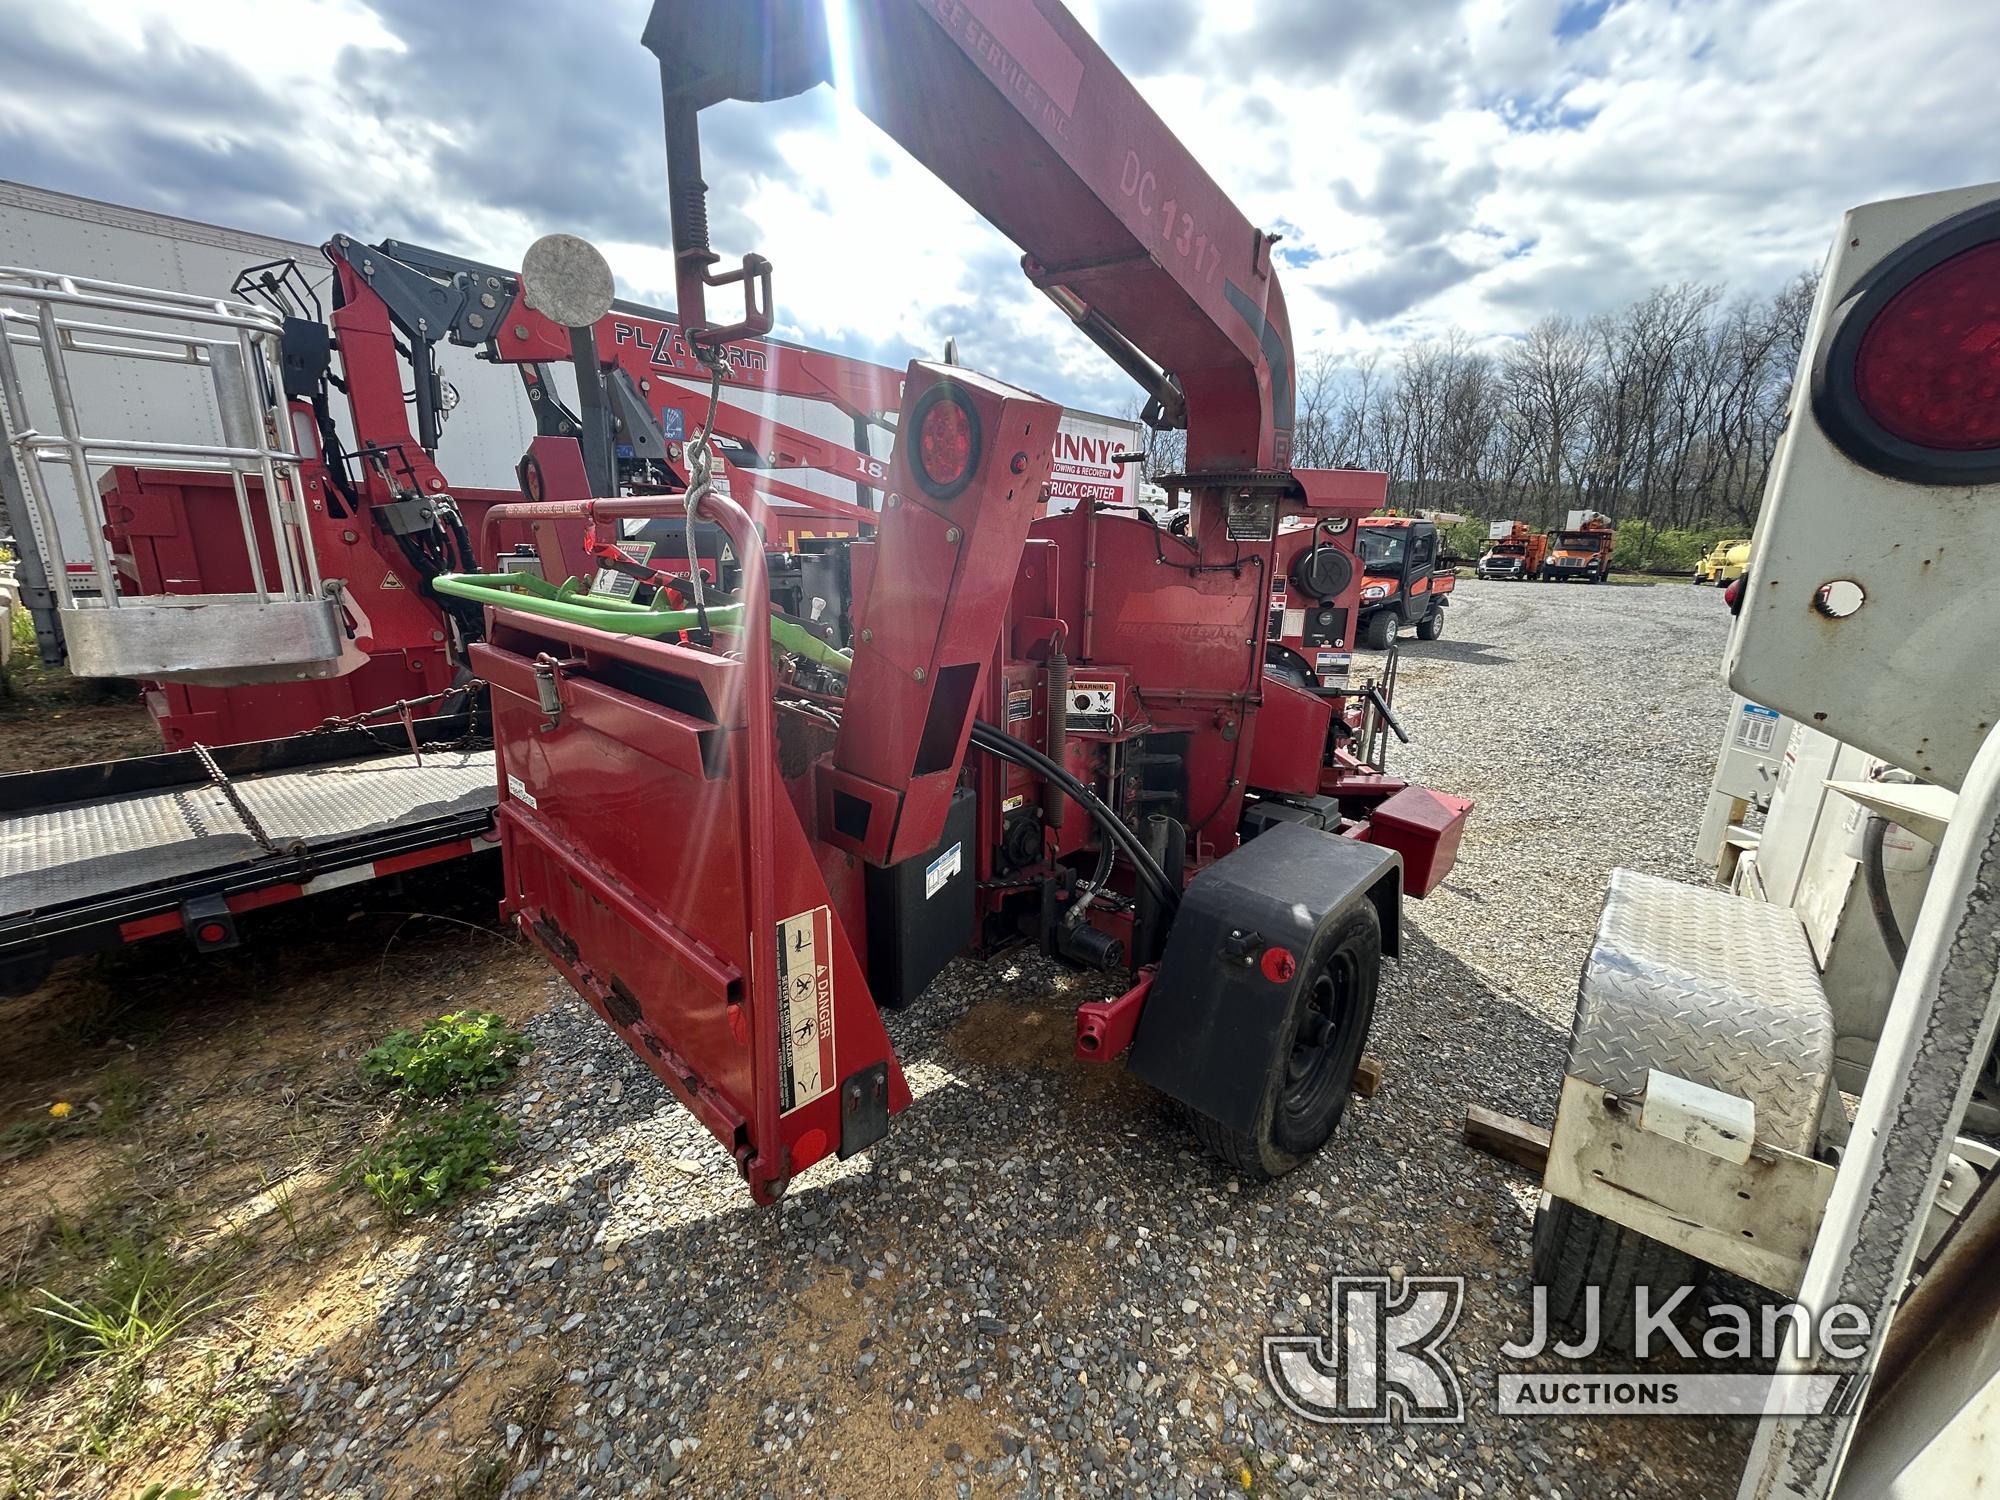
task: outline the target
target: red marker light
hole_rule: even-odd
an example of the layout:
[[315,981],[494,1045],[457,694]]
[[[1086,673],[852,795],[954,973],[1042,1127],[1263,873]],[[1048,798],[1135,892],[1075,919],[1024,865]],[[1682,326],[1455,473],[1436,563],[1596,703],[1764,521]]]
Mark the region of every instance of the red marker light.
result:
[[1967,250],[1918,275],[1877,314],[1863,334],[1855,357],[1854,390],[1866,413],[1888,433],[1921,447],[1953,451],[1976,451],[2000,447],[2000,241]]
[[922,489],[934,499],[948,500],[961,493],[972,480],[980,455],[980,426],[978,416],[958,387],[946,382],[932,387],[919,399],[912,415],[915,426],[914,462]]
[[1282,947],[1273,946],[1266,949],[1260,958],[1260,969],[1266,979],[1274,983],[1285,983],[1295,975],[1298,967],[1297,960],[1290,951]]
[[970,422],[964,409],[952,401],[944,400],[933,405],[925,417],[920,436],[922,464],[927,478],[940,488],[948,487],[963,478],[971,466],[972,442]]

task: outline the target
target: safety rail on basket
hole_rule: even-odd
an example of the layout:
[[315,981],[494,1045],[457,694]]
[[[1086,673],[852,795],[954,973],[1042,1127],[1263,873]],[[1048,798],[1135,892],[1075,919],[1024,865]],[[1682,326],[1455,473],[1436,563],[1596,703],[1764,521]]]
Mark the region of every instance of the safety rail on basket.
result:
[[[0,408],[63,630],[70,668],[74,673],[223,685],[338,675],[345,641],[339,587],[321,579],[300,478],[301,454],[280,380],[283,318],[246,301],[152,289],[25,268],[0,267]],[[136,592],[134,570],[120,567],[101,507],[100,481],[118,466],[227,477],[235,524],[236,573],[246,587],[227,593]],[[146,431],[104,432],[106,413],[84,409],[69,364],[75,356],[183,367],[188,378],[159,375],[154,386],[182,432],[192,429],[199,440],[177,440]],[[92,589],[78,588],[65,564],[64,538],[86,539]]]

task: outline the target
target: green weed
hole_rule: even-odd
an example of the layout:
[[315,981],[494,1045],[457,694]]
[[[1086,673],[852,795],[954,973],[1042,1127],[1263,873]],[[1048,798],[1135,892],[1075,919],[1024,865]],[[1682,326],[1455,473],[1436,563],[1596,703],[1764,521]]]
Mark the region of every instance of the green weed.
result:
[[492,1183],[499,1159],[514,1145],[519,1133],[514,1122],[485,1101],[472,1101],[446,1111],[420,1114],[401,1125],[385,1143],[363,1154],[349,1169],[350,1175],[386,1208],[399,1215],[415,1214]]
[[104,1358],[141,1360],[171,1337],[173,1333],[209,1309],[214,1301],[196,1278],[182,1278],[172,1258],[157,1246],[141,1248],[127,1243],[113,1253],[96,1288],[72,1300],[40,1287],[34,1295],[31,1309],[47,1322],[48,1346],[43,1365]]
[[503,1017],[487,1012],[462,1012],[443,1015],[425,1025],[421,1032],[396,1031],[364,1056],[361,1066],[365,1075],[376,1083],[410,1100],[435,1100],[496,1086],[509,1078],[532,1047],[528,1037],[508,1026]]

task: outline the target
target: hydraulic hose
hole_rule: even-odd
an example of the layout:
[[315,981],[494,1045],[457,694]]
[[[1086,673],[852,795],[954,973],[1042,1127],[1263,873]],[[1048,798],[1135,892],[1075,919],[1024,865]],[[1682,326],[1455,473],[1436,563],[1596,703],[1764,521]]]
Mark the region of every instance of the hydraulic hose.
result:
[[1033,747],[984,720],[975,721],[970,741],[978,748],[1029,769],[1061,786],[1097,823],[1106,836],[1113,839],[1170,913],[1178,909],[1181,897],[1160,864],[1127,825],[1087,785]]
[[[431,582],[434,589],[445,594],[623,634],[655,637],[695,630],[702,624],[703,611],[658,609],[611,598],[593,597],[549,585],[531,573],[498,575],[442,575]],[[796,624],[774,615],[770,624],[771,641],[777,648],[806,658],[844,676],[852,663],[848,655]],[[730,629],[742,623],[744,612],[740,604],[719,604],[705,610],[708,624]]]
[[1907,941],[1901,930],[1892,906],[1887,884],[1884,849],[1889,820],[1877,815],[1871,817],[1864,828],[1862,842],[1864,883],[1871,911],[1882,941],[1895,968],[1900,971],[1907,957]]
[[1090,882],[1086,886],[1082,895],[1063,917],[1064,926],[1074,927],[1082,921],[1089,907],[1107,886],[1115,863],[1117,845],[1108,837],[1101,841],[1098,864]]

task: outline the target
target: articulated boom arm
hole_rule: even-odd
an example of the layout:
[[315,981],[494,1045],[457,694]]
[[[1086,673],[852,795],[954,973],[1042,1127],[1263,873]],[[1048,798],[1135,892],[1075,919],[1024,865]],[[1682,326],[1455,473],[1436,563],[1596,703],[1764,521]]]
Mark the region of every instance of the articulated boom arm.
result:
[[[1189,472],[1287,469],[1293,420],[1293,375],[1289,325],[1271,254],[1272,237],[1252,226],[1073,17],[1055,0],[853,0],[843,9],[852,34],[829,40],[823,0],[657,0],[643,39],[662,62],[681,315],[690,331],[709,326],[702,290],[737,278],[712,276],[693,116],[710,102],[785,98],[825,80],[850,91],[863,111],[1021,248],[1029,276],[1149,391],[1149,419],[1162,426],[1187,425]],[[751,255],[740,276],[768,275],[768,264]],[[760,310],[750,297],[745,319],[753,325]]]

